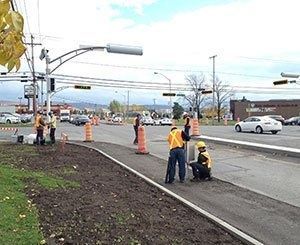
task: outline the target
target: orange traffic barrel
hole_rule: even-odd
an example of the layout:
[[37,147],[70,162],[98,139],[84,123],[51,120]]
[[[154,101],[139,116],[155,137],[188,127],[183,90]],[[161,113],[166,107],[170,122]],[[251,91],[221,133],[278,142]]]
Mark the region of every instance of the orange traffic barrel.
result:
[[91,123],[86,123],[84,127],[85,131],[85,138],[84,142],[93,142],[92,135],[92,128]]
[[147,150],[146,144],[145,127],[143,126],[139,126],[138,129],[138,148],[136,152],[134,153],[139,154],[148,154],[149,152]]
[[192,132],[191,136],[198,136],[200,135],[199,124],[198,119],[196,118],[194,118],[192,124]]

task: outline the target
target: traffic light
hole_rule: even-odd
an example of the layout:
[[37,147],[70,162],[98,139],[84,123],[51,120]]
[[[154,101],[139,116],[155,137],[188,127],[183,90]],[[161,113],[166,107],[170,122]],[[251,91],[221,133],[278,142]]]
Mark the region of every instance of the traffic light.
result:
[[288,82],[288,80],[286,79],[284,80],[274,81],[273,84],[276,85],[281,85],[289,83]]
[[202,91],[202,94],[208,94],[212,93],[212,90],[206,90]]
[[54,78],[50,78],[50,91],[53,92],[55,91],[55,79]]
[[91,86],[81,85],[75,85],[74,88],[77,89],[84,89],[88,90],[91,89]]
[[176,96],[176,94],[174,93],[163,93],[163,96]]
[[21,76],[21,82],[28,82],[28,77],[26,76]]

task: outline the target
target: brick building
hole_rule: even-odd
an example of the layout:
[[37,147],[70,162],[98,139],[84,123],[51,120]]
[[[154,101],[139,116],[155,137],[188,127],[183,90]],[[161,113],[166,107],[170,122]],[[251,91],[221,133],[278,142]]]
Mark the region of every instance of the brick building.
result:
[[244,97],[240,100],[230,100],[230,111],[233,115],[233,120],[237,120],[238,117],[242,120],[250,116],[276,115],[281,115],[286,119],[295,116],[300,116],[300,99],[286,100],[279,100],[257,101],[252,101],[248,100]]

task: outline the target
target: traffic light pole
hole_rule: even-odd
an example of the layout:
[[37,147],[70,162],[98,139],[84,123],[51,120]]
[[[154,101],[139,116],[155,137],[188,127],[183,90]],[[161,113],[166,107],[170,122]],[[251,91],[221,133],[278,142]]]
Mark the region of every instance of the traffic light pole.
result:
[[[46,69],[45,78],[47,86],[47,110],[48,120],[50,120],[50,118],[48,114],[50,112],[51,108],[51,96],[52,92],[51,90],[50,75],[58,68],[63,64],[68,61],[80,55],[90,51],[105,50],[105,49],[110,53],[114,53],[132,55],[141,55],[143,54],[143,50],[141,47],[124,45],[112,44],[107,44],[107,46],[88,46],[73,50],[62,55],[52,60],[50,60],[50,58],[48,54],[48,50],[44,49],[43,48],[40,57],[41,61],[44,57],[46,61]],[[57,61],[59,61],[59,63],[54,69],[50,70],[50,64]]]

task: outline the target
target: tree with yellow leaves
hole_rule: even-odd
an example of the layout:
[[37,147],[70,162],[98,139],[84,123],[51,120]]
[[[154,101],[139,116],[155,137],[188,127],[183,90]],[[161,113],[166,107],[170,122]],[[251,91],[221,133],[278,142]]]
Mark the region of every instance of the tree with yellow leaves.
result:
[[24,22],[23,18],[21,14],[17,12],[12,10],[10,4],[11,0],[0,0],[0,65],[6,66],[9,72],[15,67],[18,71],[21,65],[20,59],[26,50],[26,48],[22,40],[23,34],[23,30]]

